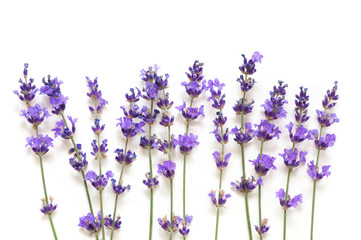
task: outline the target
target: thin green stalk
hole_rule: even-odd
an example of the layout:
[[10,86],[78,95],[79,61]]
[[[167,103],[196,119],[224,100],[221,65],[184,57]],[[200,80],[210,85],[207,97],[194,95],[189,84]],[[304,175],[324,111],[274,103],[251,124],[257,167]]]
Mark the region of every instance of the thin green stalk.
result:
[[[258,206],[259,222],[259,227],[261,228],[262,223],[262,219],[261,202],[261,185],[258,185]],[[260,159],[262,159],[263,150],[263,146],[264,140],[261,141],[260,154]],[[264,239],[263,238],[262,234],[260,234],[260,240]],[[261,166],[260,167],[261,169]]]
[[252,240],[252,232],[250,218],[249,210],[248,197],[248,193],[247,191],[243,194],[245,194],[245,205],[246,209],[247,223],[248,227],[249,239]]
[[[149,235],[149,240],[153,239],[152,238],[153,220],[153,188],[150,188],[150,216]],[[152,163],[151,150],[151,126],[153,125],[149,124],[149,143],[148,147],[149,163],[150,174],[150,178],[153,179]],[[154,102],[155,101],[151,100],[151,106],[150,115],[150,119],[152,119],[153,111],[153,106]]]
[[[218,234],[219,218],[219,211],[220,213],[219,203],[217,205],[217,212],[216,221],[216,225],[215,240],[219,239],[218,238]],[[218,194],[218,202],[219,202],[220,196],[222,194],[220,194],[222,183],[222,178],[223,172],[221,168],[220,173],[219,187]]]
[[[313,238],[314,216],[315,203],[316,189],[316,185],[317,181],[315,179],[313,185],[313,189],[312,206],[311,220],[311,224],[310,239],[312,240]],[[320,153],[320,149],[318,149],[317,153],[316,166],[316,170],[318,167],[318,165]],[[320,133],[320,137],[321,135],[322,127],[321,126]]]
[[[104,220],[103,203],[102,190],[99,190],[100,206],[101,213],[101,217],[102,235],[103,240],[105,240],[105,235]],[[99,177],[102,173],[102,157],[100,151],[100,138],[98,133],[97,138],[98,152],[99,170]]]
[[[47,191],[45,179],[44,169],[43,164],[42,156],[41,155],[37,155],[39,156],[39,159],[41,171],[42,182],[44,194],[46,204],[48,205],[49,203]],[[54,237],[54,239],[58,240],[54,225],[51,215],[52,214],[48,214],[49,221],[51,226]],[[37,125],[36,127],[36,134],[37,138],[39,138],[38,127]]]
[[[184,153],[183,166],[183,219],[185,219],[186,213],[186,197],[185,199],[186,193],[186,161],[187,155],[188,154]],[[187,119],[186,124],[186,135],[188,135],[189,129],[189,122]],[[192,97],[191,96],[190,107],[192,107],[193,101],[194,98]]]
[[[292,169],[293,168],[289,168],[288,172],[287,181],[286,190],[285,197],[285,201],[287,201],[288,195],[289,186],[290,176]],[[283,239],[285,240],[286,238],[286,219],[287,211],[288,210],[284,209],[284,219],[283,234]]]
[[170,240],[172,240],[173,230],[173,179],[170,179],[170,207],[171,205],[170,210],[170,226],[171,224],[170,231]]

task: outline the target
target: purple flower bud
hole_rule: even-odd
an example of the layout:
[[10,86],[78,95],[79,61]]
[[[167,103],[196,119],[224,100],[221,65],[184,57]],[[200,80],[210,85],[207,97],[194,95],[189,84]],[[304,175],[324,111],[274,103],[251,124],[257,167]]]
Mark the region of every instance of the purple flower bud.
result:
[[130,190],[131,189],[130,185],[124,186],[123,186],[121,182],[118,186],[116,183],[116,180],[115,179],[111,179],[112,183],[112,187],[116,195],[119,195],[123,193],[127,190]]
[[297,195],[291,199],[292,198],[288,195],[286,200],[285,201],[286,194],[284,190],[284,189],[281,188],[277,193],[276,191],[276,197],[278,197],[279,198],[280,204],[283,208],[283,209],[287,210],[288,208],[292,207],[296,208],[298,205],[298,203],[302,203],[302,194]]
[[249,77],[246,78],[248,79],[244,79],[244,76],[242,75],[236,80],[240,83],[242,92],[246,92],[252,89],[255,83],[255,80],[253,78]]
[[128,138],[134,137],[137,133],[142,132],[144,133],[143,126],[146,124],[142,121],[138,123],[134,122],[133,119],[125,117],[121,117],[123,118],[116,119],[120,121],[119,122],[116,126],[120,126],[122,132],[125,137]]
[[202,104],[200,108],[194,107],[186,107],[186,105],[184,101],[183,100],[183,105],[182,105],[175,107],[178,110],[182,112],[182,116],[187,120],[193,120],[197,119],[200,115],[204,117],[204,107]]
[[77,171],[80,171],[85,170],[88,164],[87,160],[86,159],[86,153],[79,152],[79,159],[77,154],[74,154],[74,157],[69,159],[69,162],[72,167]]
[[255,131],[252,128],[252,124],[250,123],[245,123],[245,128],[241,128],[239,129],[236,127],[233,128],[230,133],[235,135],[235,136],[234,140],[239,144],[241,145],[245,143],[247,143],[253,139]]
[[151,179],[150,174],[149,172],[145,174],[146,179],[142,181],[144,182],[143,183],[149,188],[152,188],[156,187],[159,183],[158,178],[157,180],[158,176],[152,178]]
[[246,179],[243,177],[241,177],[241,181],[236,181],[236,183],[232,182],[231,183],[232,186],[236,188],[236,190],[237,190],[242,193],[246,192],[249,193],[251,192],[257,187],[258,183],[253,176],[250,178]]
[[250,160],[250,161],[254,167],[259,176],[264,176],[268,173],[270,169],[276,169],[276,166],[273,164],[276,158],[273,157],[265,154],[262,155],[262,159],[260,156],[260,153],[255,160]]
[[235,105],[234,107],[233,105],[233,110],[235,111],[237,115],[241,115],[243,111],[243,114],[246,114],[251,112],[253,108],[254,100],[250,101],[252,102],[247,102],[247,98],[246,100],[242,98],[239,102],[238,100]]
[[320,137],[320,138],[315,140],[315,144],[317,148],[317,149],[324,150],[328,148],[333,146],[336,140],[336,135],[334,134],[326,134],[325,137]]
[[174,232],[178,229],[179,225],[182,220],[183,219],[179,217],[181,216],[175,216],[173,213],[173,220],[172,222],[173,226],[171,229],[171,224],[169,220],[167,218],[167,216],[166,216],[162,218],[158,218],[158,222],[159,224],[165,231],[170,232],[170,231]]
[[163,164],[158,164],[158,168],[157,173],[162,174],[167,178],[169,179],[173,179],[175,172],[176,165],[175,164],[173,161],[169,160],[170,161],[164,161]]
[[[124,164],[127,165],[131,164],[136,158],[136,153],[129,150],[128,150],[125,156],[125,162]],[[122,149],[117,149],[113,152],[117,154],[116,158],[115,156],[116,161],[120,163],[122,165],[124,161],[124,150]]]
[[263,235],[264,233],[268,232],[268,231],[270,227],[271,226],[267,226],[268,220],[269,219],[263,219],[261,225],[262,226],[259,226],[255,225],[255,229],[259,235]]
[[279,153],[279,156],[283,157],[285,165],[290,168],[293,168],[299,166],[300,163],[304,163],[306,162],[306,158],[304,157],[309,153],[302,151],[298,152],[297,148],[292,149],[284,149],[284,153]]
[[338,120],[336,113],[326,114],[324,111],[316,110],[318,117],[317,119],[319,123],[322,127],[328,127],[332,125],[332,124],[336,122],[337,123],[339,122],[339,118]]
[[121,226],[120,216],[117,216],[114,222],[114,223],[113,225],[113,220],[111,216],[111,214],[107,215],[109,216],[104,216],[104,226],[108,229],[113,230],[111,229],[118,230],[119,230]]
[[102,174],[98,176],[94,171],[88,171],[85,175],[85,180],[89,181],[95,189],[102,191],[106,186],[110,178],[113,177],[113,173],[111,171],[107,171],[105,175]]
[[40,133],[38,138],[32,136],[26,138],[27,142],[28,143],[24,146],[30,146],[34,153],[40,156],[44,155],[49,151],[49,147],[53,147],[52,141],[54,140],[47,135],[45,135],[45,136]]
[[216,196],[217,191],[212,190],[208,195],[211,199],[213,203],[216,207],[220,206],[221,208],[226,203],[227,199],[231,197],[231,195],[229,194],[224,194],[226,193],[222,190],[219,190],[218,198],[218,202]]
[[127,100],[129,103],[133,103],[139,101],[141,94],[140,90],[137,88],[135,88],[137,90],[137,94],[134,89],[134,88],[130,88],[130,90],[131,94],[126,93],[125,96]]
[[204,77],[203,74],[203,65],[205,65],[197,60],[196,60],[193,65],[193,66],[188,68],[190,72],[191,73],[185,73],[187,76],[189,80],[189,81],[193,82],[197,82],[198,83],[202,81]]
[[186,154],[190,152],[196,145],[200,145],[199,144],[198,140],[197,142],[198,136],[191,133],[189,134],[179,135],[178,138],[178,143],[180,150],[182,154]]
[[223,155],[217,151],[213,152],[213,155],[215,159],[217,167],[222,170],[223,169],[228,166],[229,158],[231,157],[231,153],[227,153],[225,156],[221,156]]
[[42,199],[43,206],[40,210],[43,214],[47,215],[51,215],[56,209],[57,208],[57,204],[53,205],[53,199],[50,195],[49,200],[50,198],[50,203],[48,204],[46,204],[46,200],[44,199]]
[[327,177],[332,174],[331,173],[329,170],[330,169],[330,165],[324,166],[323,165],[322,170],[323,171],[319,172],[319,167],[317,167],[314,165],[314,161],[312,160],[308,166],[308,170],[307,172],[310,177],[315,181],[319,181],[320,180],[324,177]]
[[189,225],[192,221],[193,220],[193,216],[186,215],[185,218],[181,219],[180,223],[182,224],[182,227],[179,228],[179,233],[183,236],[187,236],[189,234],[190,230],[188,227]]
[[255,131],[255,135],[261,142],[262,140],[267,141],[273,139],[274,137],[278,137],[276,138],[279,139],[279,135],[281,132],[278,127],[277,127],[273,124],[270,123],[266,120],[261,120],[260,124],[259,125],[255,124],[253,125],[257,128]]
[[35,126],[37,126],[41,124],[44,120],[46,118],[50,117],[50,115],[45,107],[43,108],[38,104],[37,103],[34,107],[30,106],[29,106],[27,111],[23,110],[21,112],[20,116],[24,116],[27,120],[27,121]]
[[100,232],[101,228],[101,215],[99,210],[97,217],[93,216],[93,214],[89,213],[85,216],[79,218],[79,222],[78,226],[82,227],[91,232],[91,234],[94,233]]

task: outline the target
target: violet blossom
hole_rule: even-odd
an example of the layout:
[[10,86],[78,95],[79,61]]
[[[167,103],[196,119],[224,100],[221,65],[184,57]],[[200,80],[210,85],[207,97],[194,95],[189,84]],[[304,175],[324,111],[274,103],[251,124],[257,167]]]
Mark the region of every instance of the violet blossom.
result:
[[113,177],[113,173],[111,171],[107,171],[105,175],[101,174],[102,175],[98,175],[93,171],[88,171],[85,175],[85,180],[89,181],[95,189],[96,189],[100,191],[104,190],[110,178]]
[[286,210],[291,207],[296,208],[300,202],[301,204],[303,199],[302,194],[299,194],[295,196],[292,198],[288,195],[287,198],[287,200],[285,200],[286,194],[283,188],[282,188],[277,192],[276,193],[276,197],[278,197],[280,202],[280,205]]
[[174,162],[170,160],[166,161],[164,161],[163,164],[158,164],[158,168],[157,173],[159,174],[163,174],[166,178],[171,179],[173,179],[175,172],[175,170],[176,166]]

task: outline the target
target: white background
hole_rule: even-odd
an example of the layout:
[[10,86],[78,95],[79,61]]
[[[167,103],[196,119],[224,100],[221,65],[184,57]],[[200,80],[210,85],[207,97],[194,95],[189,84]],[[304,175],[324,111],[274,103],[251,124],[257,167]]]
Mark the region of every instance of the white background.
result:
[[[102,116],[107,125],[104,134],[109,141],[109,155],[103,166],[104,170],[111,169],[119,176],[120,167],[114,160],[113,149],[124,146],[124,140],[115,125],[122,112],[118,107],[125,104],[124,95],[130,87],[140,86],[139,71],[150,65],[159,64],[161,73],[170,73],[170,96],[177,106],[187,97],[180,83],[186,80],[185,71],[197,59],[204,62],[204,74],[208,80],[217,77],[228,85],[225,89],[227,103],[225,112],[228,116],[228,127],[234,127],[239,121],[231,108],[240,96],[238,77],[243,53],[250,57],[255,50],[265,55],[254,76],[257,82],[248,95],[256,101],[254,111],[245,119],[257,124],[263,116],[261,105],[278,79],[290,84],[287,90],[289,119],[293,119],[294,96],[301,84],[309,89],[311,118],[307,124],[308,128],[317,128],[315,108],[320,108],[324,93],[338,80],[340,99],[335,109],[341,121],[326,130],[337,135],[335,147],[321,153],[321,164],[331,164],[332,175],[318,184],[316,206],[314,239],[348,239],[357,235],[360,206],[358,198],[360,162],[357,146],[360,132],[359,88],[360,24],[361,18],[355,1],[304,1],[298,4],[287,1],[222,1],[181,1],[174,3],[166,1],[63,1],[59,3],[32,1],[3,1],[0,5],[0,63],[2,115],[1,120],[2,171],[1,220],[2,235],[9,239],[53,239],[47,218],[39,212],[43,195],[38,161],[29,149],[24,148],[26,137],[34,133],[25,120],[17,115],[24,106],[11,91],[18,89],[18,79],[22,77],[23,63],[29,62],[29,76],[35,79],[36,86],[41,87],[41,79],[49,74],[63,81],[62,92],[70,97],[65,114],[78,118],[76,141],[82,143],[89,156],[89,169],[97,170],[97,163],[90,158],[90,143],[93,137],[90,127],[92,120],[89,112],[85,76],[98,77],[103,95],[109,102]],[[199,135],[200,145],[189,155],[187,173],[187,212],[194,216],[189,239],[214,239],[215,212],[207,193],[218,186],[218,173],[211,153],[221,147],[208,132],[213,130],[212,120],[215,115],[204,95],[195,101],[195,105],[205,104],[206,117],[191,123],[190,131]],[[47,155],[44,162],[48,192],[59,206],[53,217],[59,239],[89,239],[89,234],[78,227],[78,218],[89,211],[80,176],[69,166],[67,153],[70,143],[56,138],[55,147]],[[139,136],[131,142],[132,149],[137,152],[138,158],[125,172],[124,181],[132,186],[132,190],[119,198],[118,212],[123,218],[122,230],[116,233],[117,239],[147,239],[149,219],[149,193],[141,182],[148,167],[147,153],[137,147]],[[232,194],[225,208],[221,209],[219,239],[248,239],[243,197],[230,187],[230,183],[241,176],[240,150],[231,137],[225,149],[233,154],[228,167],[224,172],[223,184],[225,191]],[[280,140],[265,143],[264,152],[276,156],[278,170],[272,172],[264,179],[263,196],[263,216],[269,218],[270,230],[265,239],[272,240],[281,238],[283,212],[274,193],[285,184],[287,171],[277,154],[290,145],[284,126],[288,121],[281,120],[276,122],[284,133]],[[304,202],[299,208],[288,210],[288,239],[299,240],[309,238],[312,182],[306,173],[306,166],[301,166],[291,176],[290,195],[304,194]],[[168,235],[159,226],[156,219],[169,213],[169,189],[166,178],[160,176],[160,187],[155,191],[154,232],[153,239],[167,239]],[[182,159],[178,151],[174,156],[177,166],[175,181],[175,213],[182,214]],[[246,159],[255,159],[259,150],[259,142],[255,140],[246,147]],[[257,196],[255,191],[250,197],[251,219],[253,226],[257,221]],[[114,196],[108,187],[105,194],[105,212],[113,212]],[[184,130],[184,123],[179,113],[174,112],[177,118],[173,132],[180,135]],[[299,146],[309,151],[308,161],[315,158],[316,152],[310,141]],[[40,127],[40,132],[49,131],[57,120],[56,115]],[[94,209],[98,208],[99,201],[96,192],[91,187]],[[166,158],[154,151],[154,166]],[[156,130],[159,136],[164,136],[166,130],[158,126]],[[247,174],[255,173],[247,162]],[[45,103],[44,97],[37,97],[36,102]],[[179,233],[174,239],[181,239]]]

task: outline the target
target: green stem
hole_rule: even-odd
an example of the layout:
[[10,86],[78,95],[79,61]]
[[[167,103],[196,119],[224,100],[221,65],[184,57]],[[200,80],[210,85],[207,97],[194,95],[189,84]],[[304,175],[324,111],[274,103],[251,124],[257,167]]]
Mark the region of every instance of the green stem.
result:
[[221,191],[222,181],[223,170],[221,168],[220,171],[220,177],[219,184],[218,197],[217,212],[216,221],[216,225],[215,240],[219,239],[218,238],[218,234],[219,218],[220,207],[219,204],[219,200],[221,196],[220,191]]
[[248,198],[248,193],[246,190],[245,195],[245,203],[246,211],[247,223],[248,227],[249,239],[252,240],[252,231],[250,219],[249,209]]
[[104,225],[103,210],[103,201],[102,194],[102,190],[99,190],[100,203],[101,213],[101,217],[102,233],[102,240],[105,240],[105,230]]
[[173,179],[170,179],[170,207],[171,205],[170,210],[170,226],[171,224],[170,231],[170,240],[172,240],[173,230]]
[[[288,198],[288,194],[289,186],[290,176],[292,169],[293,168],[289,167],[287,179],[286,191],[285,196],[285,200],[286,202]],[[287,239],[286,238],[286,221],[287,211],[285,207],[284,212],[284,219],[283,234],[283,240]]]
[[[262,223],[262,219],[261,202],[261,185],[258,185],[258,206],[259,222],[259,227],[261,228]],[[262,159],[263,149],[264,140],[261,141],[260,152],[260,159]],[[264,239],[263,238],[262,234],[260,234],[260,240]],[[260,167],[261,169],[261,166]],[[259,170],[260,172],[260,169]]]
[[[149,240],[153,239],[152,238],[153,220],[153,188],[154,187],[150,188],[150,216],[149,235]],[[148,149],[149,163],[150,175],[151,181],[153,178],[152,164],[151,149],[151,138],[152,133],[151,129],[152,125],[150,123],[149,125],[149,142]],[[153,111],[154,100],[151,100],[150,119],[152,119]]]
[[[314,218],[315,201],[316,191],[316,185],[317,181],[315,180],[314,179],[313,188],[312,205],[311,221],[311,225],[310,238],[312,240],[313,238],[313,234]],[[316,167],[316,171],[317,171],[319,159],[320,151],[320,149],[318,149],[317,154]],[[320,137],[321,135],[321,130],[320,132]],[[321,129],[322,131],[322,128]]]

